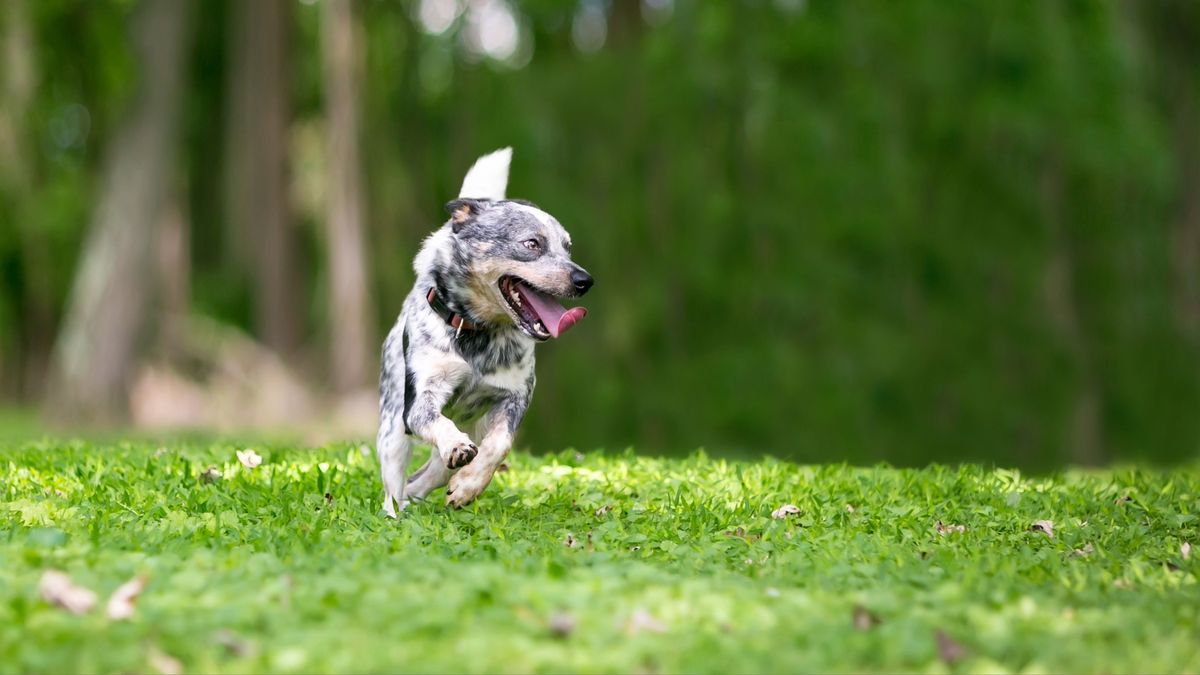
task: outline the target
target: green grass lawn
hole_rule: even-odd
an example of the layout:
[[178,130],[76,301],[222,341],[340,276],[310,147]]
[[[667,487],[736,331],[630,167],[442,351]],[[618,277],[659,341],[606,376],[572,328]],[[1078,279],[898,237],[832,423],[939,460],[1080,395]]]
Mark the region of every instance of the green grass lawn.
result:
[[[795,465],[778,461],[728,462],[699,455],[681,461],[570,452],[541,459],[518,453],[477,504],[456,513],[437,503],[415,504],[396,522],[380,517],[381,493],[374,458],[347,444],[320,448],[258,447],[263,465],[244,469],[231,445],[10,444],[0,454],[0,672],[202,672],[431,671],[514,672],[1074,671],[1115,672],[1200,671],[1200,600],[1197,557],[1184,558],[1180,545],[1199,541],[1200,470],[1077,472],[1039,478],[972,466],[918,470]],[[95,608],[77,616],[40,598],[39,581],[46,570],[60,570],[99,596]],[[104,603],[115,588],[140,574],[149,580],[130,620],[108,619]],[[776,520],[771,512],[787,502],[800,513]],[[1030,525],[1053,520],[1052,537]]]

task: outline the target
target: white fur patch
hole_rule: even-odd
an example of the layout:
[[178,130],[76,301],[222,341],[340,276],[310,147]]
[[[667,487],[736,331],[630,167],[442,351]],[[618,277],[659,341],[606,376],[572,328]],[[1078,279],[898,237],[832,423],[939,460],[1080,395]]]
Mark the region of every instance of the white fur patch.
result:
[[507,147],[478,158],[465,177],[459,194],[460,198],[503,200],[505,196],[512,153],[511,147]]
[[530,371],[529,367],[514,366],[507,368],[499,369],[483,377],[481,381],[484,385],[504,390],[517,392],[525,390]]

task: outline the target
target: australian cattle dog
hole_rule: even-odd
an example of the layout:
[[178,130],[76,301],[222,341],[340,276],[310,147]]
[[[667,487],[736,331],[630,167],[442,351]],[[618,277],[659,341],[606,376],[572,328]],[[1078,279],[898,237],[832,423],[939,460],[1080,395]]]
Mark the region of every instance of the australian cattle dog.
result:
[[[530,403],[535,384],[534,345],[562,334],[587,314],[583,307],[564,308],[559,299],[580,297],[593,286],[593,278],[571,259],[571,238],[557,219],[528,201],[505,198],[512,149],[506,148],[479,158],[466,175],[458,198],[445,205],[450,219],[425,240],[414,262],[416,282],[382,348],[380,420],[377,443],[385,492],[384,512],[393,517],[412,500],[423,500],[433,491],[448,484],[446,503],[457,509],[478,498],[508,453],[516,430]],[[433,446],[429,460],[411,476],[406,476],[414,440]],[[462,430],[475,423],[474,439]]]

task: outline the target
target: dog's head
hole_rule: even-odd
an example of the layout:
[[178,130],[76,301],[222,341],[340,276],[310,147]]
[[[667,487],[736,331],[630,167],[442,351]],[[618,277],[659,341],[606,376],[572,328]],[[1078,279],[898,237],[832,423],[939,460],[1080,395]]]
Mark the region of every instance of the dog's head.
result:
[[[510,322],[537,341],[557,337],[586,315],[583,307],[564,308],[559,299],[580,297],[591,288],[594,279],[571,259],[571,237],[554,217],[529,202],[504,198],[510,152],[501,151],[480,159],[468,174],[462,190],[464,196],[447,204],[452,245],[452,265],[460,274],[456,290],[475,318],[491,324]],[[495,165],[503,160],[502,175]],[[490,173],[490,178],[481,179],[480,174]]]

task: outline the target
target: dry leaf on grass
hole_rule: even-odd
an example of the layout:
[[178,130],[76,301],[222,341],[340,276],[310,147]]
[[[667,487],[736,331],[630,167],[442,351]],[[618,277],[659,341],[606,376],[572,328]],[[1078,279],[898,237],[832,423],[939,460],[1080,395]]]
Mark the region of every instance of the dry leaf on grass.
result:
[[1030,528],[1030,531],[1041,532],[1045,534],[1050,539],[1054,539],[1054,525],[1053,521],[1047,520],[1038,520],[1033,523]]
[[852,619],[854,628],[859,631],[867,631],[883,622],[879,617],[864,606],[856,604],[853,609]]
[[90,611],[95,604],[97,599],[96,594],[88,589],[77,585],[64,573],[53,570],[48,570],[43,575],[39,583],[39,593],[44,600],[73,614],[79,615]]
[[964,525],[956,524],[945,525],[940,519],[935,526],[936,533],[942,536],[951,533],[963,533],[966,529]]
[[564,545],[569,548],[574,548],[578,543],[572,533],[568,533],[564,541]]
[[154,670],[163,675],[181,675],[183,672],[183,666],[179,660],[161,651],[156,648],[152,648],[149,654],[149,661]]
[[608,513],[612,508],[611,504],[606,504],[595,510],[594,515],[597,517],[601,517]]
[[243,451],[239,450],[236,453],[238,461],[247,469],[253,469],[261,465],[263,460],[261,456],[252,449],[247,449]]
[[801,512],[799,508],[792,504],[785,504],[771,512],[771,517],[775,519],[784,519],[790,516],[799,515]]
[[657,619],[644,609],[639,608],[633,612],[626,624],[625,629],[627,634],[632,635],[643,632],[659,633],[659,634],[667,632],[668,628],[665,624]]
[[225,649],[227,653],[237,657],[243,657],[253,655],[255,651],[252,646],[233,632],[227,629],[222,629],[213,634],[212,638],[215,643]]
[[116,621],[129,619],[135,614],[135,604],[146,584],[147,580],[146,576],[138,576],[117,588],[109,598],[106,608],[106,612],[109,618]]
[[569,613],[563,612],[559,612],[550,617],[547,625],[549,630],[555,637],[566,638],[574,631],[577,624],[575,617]]
[[748,542],[752,542],[761,539],[761,535],[747,533],[743,527],[740,526],[733,530],[727,530],[722,533],[726,536],[731,537],[740,538]]
[[935,635],[939,657],[950,666],[962,660],[967,657],[967,651],[965,647],[953,639],[944,630],[938,629]]

